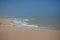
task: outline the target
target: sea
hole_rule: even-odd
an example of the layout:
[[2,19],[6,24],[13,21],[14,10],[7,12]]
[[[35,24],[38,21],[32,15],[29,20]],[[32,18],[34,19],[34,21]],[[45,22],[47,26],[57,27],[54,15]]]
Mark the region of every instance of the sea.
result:
[[13,25],[17,27],[22,27],[22,26],[26,27],[39,28],[44,28],[53,29],[60,30],[60,18],[58,17],[59,18],[55,17],[55,18],[50,17],[46,17],[44,18],[13,18],[11,22],[11,25]]

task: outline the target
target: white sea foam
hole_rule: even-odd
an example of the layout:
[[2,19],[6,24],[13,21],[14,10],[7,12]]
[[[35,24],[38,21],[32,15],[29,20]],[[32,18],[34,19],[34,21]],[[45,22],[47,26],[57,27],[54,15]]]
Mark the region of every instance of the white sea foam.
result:
[[14,18],[11,23],[11,25],[19,26],[23,26],[32,27],[40,27],[37,25],[31,25],[28,23],[26,22],[31,20],[27,19],[22,19]]

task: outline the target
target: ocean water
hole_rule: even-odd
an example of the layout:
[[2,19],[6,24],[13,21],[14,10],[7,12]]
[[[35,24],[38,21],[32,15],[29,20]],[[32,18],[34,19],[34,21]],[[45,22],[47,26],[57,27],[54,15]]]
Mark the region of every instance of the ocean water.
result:
[[41,28],[46,28],[51,29],[55,29],[59,30],[60,28],[60,18],[13,18],[11,24],[12,25],[19,26],[20,27],[21,26],[28,27]]

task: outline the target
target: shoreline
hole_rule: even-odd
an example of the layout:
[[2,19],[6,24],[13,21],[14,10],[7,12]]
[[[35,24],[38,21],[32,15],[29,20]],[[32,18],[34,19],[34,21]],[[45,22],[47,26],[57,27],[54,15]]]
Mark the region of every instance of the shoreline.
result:
[[44,28],[39,28],[27,27],[17,27],[9,24],[11,21],[11,19],[6,19],[2,20],[1,18],[1,21],[2,25],[0,25],[0,36],[1,40],[59,40],[60,38],[60,30],[52,30]]
[[[18,27],[19,29],[20,26],[11,25],[10,22],[11,24],[12,19],[15,19],[13,18],[0,18],[0,23],[1,21],[2,25],[6,26],[4,25],[11,26]],[[60,31],[60,29],[55,29],[47,27],[43,28],[45,27],[33,27],[23,26],[21,27],[27,28],[32,28],[43,29],[55,30]]]
[[[14,18],[0,18],[0,23],[1,21],[2,25],[7,25],[11,26],[9,25],[14,26],[19,28],[19,26],[12,25],[10,24],[11,22]],[[40,29],[38,28],[47,29],[52,30],[56,30],[60,31],[60,29],[51,28],[47,27],[43,28],[45,27],[29,27],[25,26],[23,27],[32,28],[36,28]]]
[[32,28],[20,27],[7,26],[3,26],[1,27],[0,28],[0,33],[2,40],[59,40],[60,38],[60,31],[54,30],[45,29],[41,28]]

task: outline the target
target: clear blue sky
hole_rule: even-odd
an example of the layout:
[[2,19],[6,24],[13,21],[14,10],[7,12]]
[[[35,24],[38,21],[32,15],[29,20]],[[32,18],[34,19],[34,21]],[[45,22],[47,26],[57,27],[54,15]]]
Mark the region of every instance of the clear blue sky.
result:
[[13,0],[11,1],[8,0],[8,1],[3,0],[5,1],[0,0],[0,17],[3,17],[1,16],[6,17],[40,17],[51,16],[49,17],[54,16],[55,17],[59,16],[60,18],[60,1],[58,0],[41,0],[39,1],[37,0],[33,1],[35,0],[25,1],[27,0],[17,1],[18,0],[14,1]]

